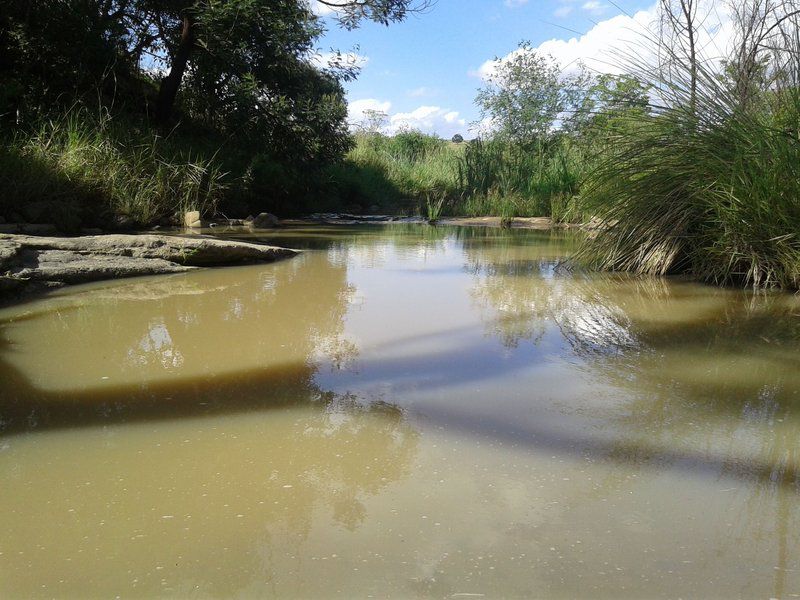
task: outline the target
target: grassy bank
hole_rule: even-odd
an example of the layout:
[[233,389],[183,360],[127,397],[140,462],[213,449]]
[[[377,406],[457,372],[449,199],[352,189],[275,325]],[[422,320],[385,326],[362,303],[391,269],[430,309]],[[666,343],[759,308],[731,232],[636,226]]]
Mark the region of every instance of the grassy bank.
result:
[[335,175],[350,186],[353,196],[364,207],[397,207],[426,216],[551,216],[558,220],[578,218],[576,196],[586,162],[576,146],[565,139],[555,141],[532,151],[520,149],[506,143],[476,140],[457,144],[412,131],[390,137],[375,133],[356,135],[356,145]]
[[60,114],[35,120],[29,124],[0,131],[0,217],[11,222],[52,222],[63,232],[72,232],[84,227],[142,227],[157,224],[179,224],[184,211],[199,210],[205,218],[224,215],[240,217],[264,211],[291,216],[319,210],[336,210],[343,206],[342,186],[334,185],[336,165],[279,161],[268,154],[237,143],[236,139],[225,138],[210,130],[200,129],[188,134],[189,127],[174,131],[164,131],[133,115],[109,114],[76,105]]
[[800,94],[795,90],[771,99],[781,105],[780,115],[794,122],[794,132],[777,122],[778,115],[763,105],[742,111],[726,91],[711,82],[696,99],[694,114],[682,103],[648,117],[608,155],[587,183],[583,196],[588,208],[611,225],[592,239],[582,253],[593,267],[655,274],[684,273],[713,283],[768,287],[799,288],[800,284],[800,144],[795,125],[800,121]]
[[214,213],[223,192],[223,174],[214,156],[188,151],[180,144],[105,116],[96,117],[84,110],[74,110],[55,120],[44,120],[33,127],[19,130],[5,139],[0,149],[0,186],[4,189],[0,209],[7,219],[54,223],[63,230],[70,231],[82,226],[121,224],[145,225],[173,218],[184,210],[200,210],[206,214]]

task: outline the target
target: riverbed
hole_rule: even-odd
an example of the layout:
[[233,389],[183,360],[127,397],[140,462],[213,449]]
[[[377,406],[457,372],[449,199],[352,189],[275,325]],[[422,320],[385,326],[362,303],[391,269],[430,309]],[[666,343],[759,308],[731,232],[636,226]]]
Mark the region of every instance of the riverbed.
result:
[[790,295],[749,293],[676,280],[585,273],[562,263],[575,248],[580,233],[402,225],[298,226],[267,234],[233,234],[236,238],[304,249],[301,256],[282,262],[76,286],[0,312],[0,598],[189,597],[409,598],[536,597],[799,597],[800,593],[800,299]]

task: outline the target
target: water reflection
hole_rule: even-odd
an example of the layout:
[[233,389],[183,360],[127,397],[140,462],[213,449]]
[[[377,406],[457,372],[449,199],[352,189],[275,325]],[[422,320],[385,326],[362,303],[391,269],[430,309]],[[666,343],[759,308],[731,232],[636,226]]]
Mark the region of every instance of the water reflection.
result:
[[[3,500],[0,516],[0,592],[35,590],[44,571],[69,581],[61,596],[86,590],[69,572],[110,573],[91,587],[111,595],[123,589],[142,595],[189,596],[198,584],[209,595],[385,595],[446,597],[459,592],[520,596],[632,595],[786,595],[800,591],[792,560],[800,548],[797,502],[800,417],[800,312],[796,298],[773,295],[758,298],[684,282],[567,272],[558,267],[576,240],[568,233],[397,226],[388,228],[304,228],[273,233],[271,241],[310,248],[301,258],[263,267],[209,271],[85,288],[0,313],[0,416],[0,473],[20,492]],[[36,526],[49,514],[66,515],[61,531],[45,536]],[[25,549],[22,560],[2,559],[9,546]],[[29,559],[37,544],[59,550]],[[121,583],[131,565],[138,583]],[[168,545],[187,561],[176,561],[162,546]]]
[[314,379],[320,367],[344,368],[359,352],[344,334],[344,318],[353,290],[348,284],[345,266],[321,253],[269,267],[192,273],[187,277],[133,280],[119,285],[96,285],[6,312],[0,328],[0,477],[14,493],[5,495],[0,513],[0,595],[5,597],[115,595],[126,589],[132,595],[171,597],[253,595],[307,576],[307,567],[296,557],[313,555],[315,523],[354,532],[369,518],[366,500],[409,475],[420,437],[402,408],[382,400],[322,389]]
[[[698,437],[716,434],[726,444],[699,452],[726,472],[773,481],[775,470],[788,471],[792,485],[797,485],[797,439],[787,440],[773,424],[787,423],[797,427],[800,387],[800,320],[797,301],[782,295],[748,296],[743,293],[660,279],[558,272],[557,266],[564,255],[520,258],[520,246],[464,244],[464,253],[474,284],[471,292],[489,332],[498,337],[507,348],[516,348],[523,340],[537,346],[548,332],[557,331],[566,346],[560,353],[595,382],[602,382],[626,400],[624,410],[614,409],[615,426],[626,435],[608,457],[640,464],[669,457],[677,441],[686,441],[685,455],[680,453],[671,460],[688,460],[697,449]],[[757,428],[760,447],[751,449],[752,462],[742,459],[741,437],[752,437]],[[724,431],[694,426],[699,422],[720,424]],[[558,246],[547,244],[549,253]],[[747,436],[736,433],[747,428]],[[729,461],[724,456],[739,457]]]
[[[633,466],[641,475],[675,468],[730,484],[722,491],[731,494],[729,528],[716,539],[717,548],[735,549],[756,539],[774,540],[777,550],[772,594],[783,598],[796,565],[790,558],[797,549],[800,515],[794,508],[800,488],[800,324],[799,299],[779,294],[752,295],[662,279],[558,272],[558,258],[546,257],[521,261],[514,248],[464,245],[467,268],[475,280],[471,294],[481,311],[488,332],[498,337],[506,348],[517,348],[523,341],[538,347],[554,328],[567,345],[561,355],[592,381],[611,387],[612,404],[592,408],[593,427],[615,436],[549,434],[539,427],[515,428],[502,423],[482,424],[487,430],[513,432],[507,440],[530,439],[535,447],[567,452],[572,439],[572,448],[594,462],[600,458]],[[627,487],[627,477],[605,481],[601,494]],[[754,486],[739,489],[735,481],[750,481]]]

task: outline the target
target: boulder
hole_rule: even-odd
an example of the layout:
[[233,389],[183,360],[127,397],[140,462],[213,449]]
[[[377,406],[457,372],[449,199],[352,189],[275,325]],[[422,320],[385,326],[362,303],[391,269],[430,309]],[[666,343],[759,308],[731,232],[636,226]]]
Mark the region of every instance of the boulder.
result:
[[252,224],[253,227],[262,229],[278,227],[279,223],[279,219],[274,215],[266,212],[262,212],[253,219]]
[[184,216],[183,223],[184,227],[193,228],[203,228],[203,223],[201,219],[201,215],[199,211],[190,211],[185,213],[184,212]]

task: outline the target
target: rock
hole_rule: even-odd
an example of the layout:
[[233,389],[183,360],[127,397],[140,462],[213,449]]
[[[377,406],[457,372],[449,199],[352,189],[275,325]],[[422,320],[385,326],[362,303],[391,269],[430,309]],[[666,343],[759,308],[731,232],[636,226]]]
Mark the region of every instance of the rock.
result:
[[242,242],[236,242],[201,236],[191,238],[160,235],[127,235],[116,234],[73,238],[41,237],[22,235],[0,235],[0,290],[40,289],[44,286],[55,286],[107,279],[188,271],[198,267],[272,261],[297,254],[295,250]]
[[253,220],[253,227],[258,228],[273,228],[278,226],[279,222],[278,218],[274,215],[270,213],[263,212],[256,216]]
[[184,214],[183,223],[184,227],[195,228],[202,228],[203,224],[200,213],[199,211],[189,211]]
[[19,225],[15,223],[8,224],[0,224],[0,234],[11,234],[19,232]]

